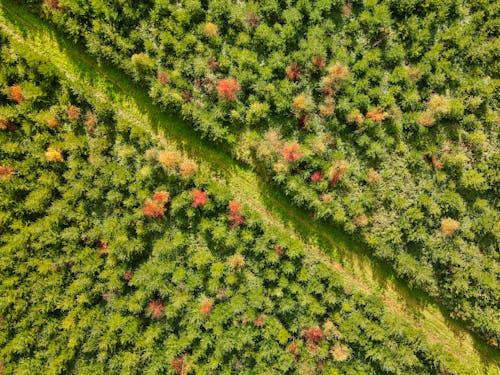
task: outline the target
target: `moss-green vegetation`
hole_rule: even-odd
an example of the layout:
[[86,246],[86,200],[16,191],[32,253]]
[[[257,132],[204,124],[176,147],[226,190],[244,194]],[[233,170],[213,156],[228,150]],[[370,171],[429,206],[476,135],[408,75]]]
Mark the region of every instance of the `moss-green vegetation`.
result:
[[[403,288],[401,284],[396,282],[390,272],[378,272],[380,265],[367,260],[365,256],[352,252],[358,245],[340,236],[339,232],[332,233],[328,226],[314,224],[305,213],[294,209],[281,197],[249,171],[233,162],[219,150],[198,139],[186,127],[186,123],[177,121],[157,111],[146,97],[118,73],[108,68],[98,67],[83,53],[75,49],[58,50],[62,46],[73,47],[59,38],[59,45],[50,37],[48,29],[39,24],[35,18],[22,14],[29,24],[21,27],[31,40],[22,40],[19,28],[9,35],[20,42],[14,47],[23,55],[33,52],[43,55],[50,51],[51,60],[61,73],[71,80],[70,91],[77,92],[80,97],[86,98],[93,103],[100,103],[100,107],[114,113],[120,121],[126,120],[126,127],[136,128],[145,139],[152,136],[147,132],[151,128],[167,130],[167,137],[176,137],[179,146],[198,158],[205,158],[221,177],[229,182],[231,193],[240,201],[245,201],[252,209],[258,209],[256,214],[264,227],[271,226],[275,232],[277,224],[285,231],[282,235],[284,240],[296,231],[305,239],[311,240],[345,266],[345,271],[339,268],[346,278],[349,289],[372,291],[382,294],[385,308],[396,313],[412,324],[422,328],[431,342],[436,343],[434,355],[444,362],[443,367],[453,373],[495,373],[495,367],[488,364],[489,359],[494,361],[498,354],[481,347],[482,343],[474,343],[470,336],[454,324],[443,319],[440,310],[428,303],[424,297],[412,298],[415,293]],[[42,110],[36,120],[48,123],[50,118]],[[292,227],[284,229],[279,222],[278,217]],[[318,249],[313,246],[307,246],[308,253]],[[480,348],[481,356],[473,349],[477,344]],[[18,16],[23,13],[20,9],[12,8]],[[311,362],[300,369],[317,365]],[[14,18],[8,22],[4,19],[4,29]],[[213,178],[212,171],[204,177]],[[113,127],[115,123],[111,122],[106,126]],[[338,347],[334,353],[340,353]],[[428,367],[425,371],[433,372]],[[14,368],[6,366],[9,371]],[[128,97],[124,94],[133,94]],[[284,334],[280,336],[283,341]]]
[[463,320],[495,348],[500,340],[498,241],[498,212],[495,199],[498,194],[498,91],[497,24],[498,2],[441,0],[423,1],[303,1],[286,3],[281,1],[233,2],[224,0],[167,2],[157,1],[96,4],[54,0],[29,2],[34,9],[59,26],[62,31],[84,44],[92,54],[120,66],[145,87],[160,106],[181,114],[202,135],[232,150],[234,156],[251,164],[259,174],[273,178],[296,205],[312,210],[317,218],[329,220],[361,238],[375,257],[388,263],[401,278],[440,301],[456,319]]
[[4,89],[0,99],[2,122],[0,163],[2,167],[1,198],[1,324],[0,349],[2,372],[15,374],[80,373],[231,373],[303,373],[321,371],[333,373],[434,373],[447,370],[457,372],[464,370],[441,346],[429,343],[421,331],[408,325],[402,317],[389,313],[380,299],[352,289],[324,260],[306,252],[301,242],[262,220],[260,214],[236,199],[228,186],[217,180],[212,172],[152,136],[145,126],[114,110],[102,93],[80,80],[74,85],[45,57],[37,55],[28,45],[1,35],[1,83]]

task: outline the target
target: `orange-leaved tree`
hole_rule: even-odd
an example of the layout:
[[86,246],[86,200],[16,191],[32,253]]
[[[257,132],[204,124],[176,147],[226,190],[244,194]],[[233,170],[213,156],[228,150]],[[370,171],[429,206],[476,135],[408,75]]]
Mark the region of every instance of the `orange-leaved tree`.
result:
[[217,87],[219,98],[224,99],[228,101],[234,101],[238,94],[241,89],[239,82],[233,78],[228,79],[223,79],[219,80]]
[[15,101],[17,103],[21,103],[25,99],[22,93],[22,88],[18,85],[13,85],[7,88],[7,95],[8,99]]
[[208,195],[204,192],[198,189],[196,189],[192,191],[192,207],[197,208],[202,206],[206,203],[208,199]]
[[245,222],[245,219],[241,211],[241,206],[235,201],[230,201],[228,207],[229,205],[229,214],[228,218],[231,223],[231,228],[234,229],[238,228],[241,225]]
[[148,309],[153,318],[159,319],[161,318],[164,312],[165,307],[163,303],[160,299],[154,299],[149,303],[148,308]]
[[286,161],[291,162],[295,162],[299,160],[301,158],[302,154],[300,148],[300,147],[297,143],[293,142],[288,144],[283,148],[282,154]]

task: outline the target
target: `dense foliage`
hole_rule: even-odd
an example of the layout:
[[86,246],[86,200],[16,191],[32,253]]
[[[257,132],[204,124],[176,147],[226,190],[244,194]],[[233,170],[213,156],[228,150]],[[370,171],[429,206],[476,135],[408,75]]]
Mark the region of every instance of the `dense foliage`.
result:
[[234,199],[230,190],[207,169],[156,140],[148,131],[111,111],[106,103],[85,97],[75,84],[62,79],[48,59],[42,61],[27,48],[13,47],[4,36],[0,41],[0,112],[1,116],[0,144],[0,374],[104,373],[173,374],[204,373],[366,373],[462,373],[462,368],[444,368],[442,362],[447,354],[438,347],[428,344],[422,334],[385,310],[381,300],[354,290],[324,261],[306,253],[301,244],[262,222],[258,214]]
[[[151,96],[166,108],[178,111],[204,135],[230,146],[235,156],[253,165],[258,171],[278,182],[295,203],[312,210],[318,218],[328,219],[363,238],[376,256],[391,264],[399,276],[438,299],[457,318],[465,321],[496,346],[500,335],[498,239],[500,235],[498,205],[500,155],[498,151],[498,92],[499,52],[498,43],[500,3],[494,1],[422,0],[322,0],[233,2],[228,0],[144,1],[107,1],[45,0],[42,11],[65,32],[85,42],[90,52],[124,67],[136,79],[148,84]],[[29,1],[35,8],[40,1]]]

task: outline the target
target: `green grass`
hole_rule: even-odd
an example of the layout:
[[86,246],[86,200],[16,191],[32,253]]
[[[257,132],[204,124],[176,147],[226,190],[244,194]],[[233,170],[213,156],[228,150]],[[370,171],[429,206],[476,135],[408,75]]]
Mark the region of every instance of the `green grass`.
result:
[[367,248],[358,241],[328,223],[323,223],[313,220],[307,212],[297,208],[277,189],[254,173],[250,168],[235,161],[223,146],[200,138],[190,124],[159,110],[154,104],[144,88],[136,84],[122,72],[104,63],[97,63],[94,58],[84,52],[84,48],[66,40],[58,32],[18,5],[8,0],[0,0],[0,27],[16,39],[17,47],[41,55],[50,54],[52,62],[57,65],[62,74],[72,81],[84,95],[97,97],[117,110],[122,117],[141,124],[154,135],[163,138],[166,144],[174,145],[216,172],[232,189],[240,200],[252,206],[269,222],[280,227],[290,235],[302,240],[311,252],[326,259],[343,274],[347,284],[381,296],[388,308],[425,332],[429,340],[448,352],[472,374],[500,374],[500,354],[463,328],[460,323],[452,319],[434,302],[422,292],[408,288],[387,265],[374,259]]

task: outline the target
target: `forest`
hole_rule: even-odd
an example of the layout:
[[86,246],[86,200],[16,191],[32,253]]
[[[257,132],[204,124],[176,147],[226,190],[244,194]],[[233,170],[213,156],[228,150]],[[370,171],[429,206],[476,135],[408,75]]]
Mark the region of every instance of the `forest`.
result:
[[300,244],[263,225],[256,213],[233,199],[227,187],[214,181],[211,175],[175,149],[166,149],[135,124],[127,123],[106,108],[86,100],[72,85],[56,76],[49,62],[30,57],[27,50],[14,51],[4,36],[2,40],[2,83],[8,88],[1,99],[5,128],[2,134],[2,297],[2,334],[0,340],[7,373],[60,373],[71,367],[76,373],[178,373],[240,370],[312,373],[318,368],[349,372],[427,373],[441,368],[439,357],[422,335],[386,313],[379,299],[351,291],[325,263],[305,254]]
[[390,263],[401,277],[441,301],[454,317],[463,320],[496,346],[500,337],[498,240],[500,233],[497,199],[499,192],[498,110],[499,58],[498,40],[500,3],[485,1],[460,2],[455,0],[361,1],[346,2],[337,0],[287,2],[275,0],[248,3],[225,0],[204,1],[142,1],[139,5],[123,2],[90,3],[75,1],[47,1],[41,6],[45,16],[72,37],[83,42],[93,55],[121,66],[148,88],[151,96],[165,109],[177,111],[205,136],[231,149],[234,155],[282,186],[284,192],[298,205],[311,210],[318,219],[326,219],[363,239],[376,256]]
[[[238,187],[225,180],[216,168],[156,134],[147,125],[124,116],[124,109],[99,92],[100,87],[64,75],[49,53],[43,57],[26,47],[3,18],[0,30],[0,302],[0,374],[119,373],[214,374],[218,373],[285,374],[486,374],[486,369],[469,369],[428,332],[393,310],[383,297],[354,286],[341,267],[312,251],[304,241],[272,222],[250,201],[241,201]],[[500,338],[499,186],[500,174],[498,87],[500,66],[500,3],[488,1],[424,0],[299,0],[295,1],[165,0],[134,1],[29,0],[13,6],[26,8],[101,64],[115,66],[152,100],[157,111],[169,112],[191,126],[195,135],[245,166],[299,210],[308,212],[310,224],[340,230],[364,245],[370,257],[389,268],[409,288],[428,297],[496,354]]]

